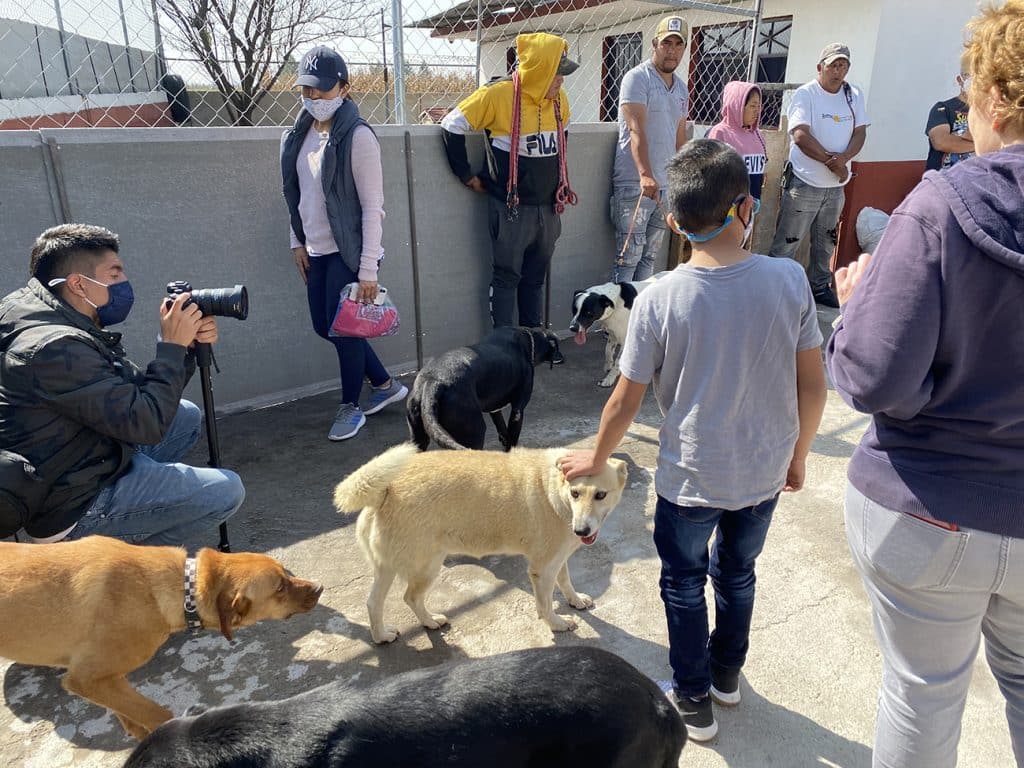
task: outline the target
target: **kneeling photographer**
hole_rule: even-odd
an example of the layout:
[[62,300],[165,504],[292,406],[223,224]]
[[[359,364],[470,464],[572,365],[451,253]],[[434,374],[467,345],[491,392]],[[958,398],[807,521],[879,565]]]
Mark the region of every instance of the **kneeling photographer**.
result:
[[[178,545],[197,535],[210,535],[241,506],[245,492],[237,474],[223,469],[192,467],[178,462],[199,438],[202,416],[198,407],[180,397],[195,368],[194,344],[213,344],[217,338],[216,318],[204,315],[187,292],[162,301],[159,310],[160,336],[155,357],[144,369],[127,358],[119,333],[108,330],[126,319],[135,299],[119,253],[119,237],[105,228],[69,223],[42,232],[32,250],[29,283],[0,302],[0,472],[12,478],[11,464],[22,458],[31,463],[46,489],[21,495],[20,523],[31,540],[49,542],[100,534],[135,543]],[[10,535],[12,504],[0,504],[0,532]]]

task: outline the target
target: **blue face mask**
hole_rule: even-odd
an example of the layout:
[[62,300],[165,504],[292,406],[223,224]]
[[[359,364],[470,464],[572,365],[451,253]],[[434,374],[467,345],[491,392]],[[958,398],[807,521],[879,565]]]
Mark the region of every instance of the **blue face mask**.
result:
[[[684,231],[680,232],[691,242],[701,243],[710,241],[719,235],[730,225],[737,215],[737,208],[747,196],[743,194],[733,202],[722,225],[708,233],[697,234]],[[753,218],[760,210],[760,199],[753,198],[754,202],[751,217],[745,228],[744,243],[749,236],[752,228]]]
[[[82,277],[92,282],[107,288],[109,297],[108,302],[101,306],[94,305],[88,298],[84,299],[96,309],[99,323],[101,327],[107,327],[124,322],[131,311],[134,301],[134,293],[130,281],[124,281],[107,285],[84,275]],[[61,282],[66,282],[66,278],[57,278],[49,282],[50,288]]]

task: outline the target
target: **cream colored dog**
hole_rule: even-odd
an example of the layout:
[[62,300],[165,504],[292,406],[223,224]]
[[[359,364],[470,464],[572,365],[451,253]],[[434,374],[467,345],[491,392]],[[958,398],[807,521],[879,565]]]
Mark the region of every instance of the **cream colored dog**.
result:
[[582,610],[594,606],[591,597],[576,592],[570,580],[566,560],[583,544],[593,544],[607,515],[617,506],[627,478],[626,463],[613,458],[599,475],[566,482],[555,461],[567,452],[562,449],[516,449],[508,453],[488,451],[445,451],[419,452],[413,444],[402,444],[385,452],[347,477],[335,489],[334,502],[339,512],[361,511],[356,533],[375,574],[367,604],[372,638],[375,643],[392,642],[399,633],[383,621],[384,600],[396,575],[408,582],[404,598],[424,627],[435,629],[448,622],[444,615],[430,613],[424,606],[425,595],[438,574],[445,557],[456,553],[478,557],[495,554],[525,555],[540,617],[555,631],[568,631],[576,625],[553,612],[553,591],[555,583],[572,607]]

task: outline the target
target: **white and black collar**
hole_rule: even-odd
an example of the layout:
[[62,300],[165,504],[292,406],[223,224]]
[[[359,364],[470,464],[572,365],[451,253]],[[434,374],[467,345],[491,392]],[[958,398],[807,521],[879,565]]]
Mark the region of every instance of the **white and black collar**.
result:
[[195,634],[203,629],[202,622],[197,609],[196,589],[197,573],[197,564],[195,558],[186,558],[184,573],[184,611],[187,628]]

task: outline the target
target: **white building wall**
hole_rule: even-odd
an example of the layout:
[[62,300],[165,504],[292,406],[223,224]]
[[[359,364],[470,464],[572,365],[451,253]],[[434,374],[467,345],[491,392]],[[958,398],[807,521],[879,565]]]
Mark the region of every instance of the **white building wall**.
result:
[[929,110],[935,102],[955,96],[958,89],[954,77],[959,73],[964,26],[977,12],[977,0],[883,0],[876,52],[871,73],[868,108],[872,123],[865,148],[858,160],[870,161],[923,160],[927,154],[927,142],[924,131]]
[[[851,48],[852,64],[849,80],[863,90],[872,122],[865,147],[858,159],[865,161],[915,160],[925,158],[924,126],[930,105],[955,93],[964,24],[976,13],[976,0],[862,0],[856,4],[827,0],[764,0],[763,17],[793,16],[786,82],[803,83],[815,79],[818,56],[823,46],[839,40]],[[579,34],[566,34],[572,54],[581,66],[565,83],[574,122],[595,122],[599,121],[603,38],[638,31],[644,34],[644,56],[650,56],[650,43],[658,16]],[[482,70],[484,78],[504,73],[506,48],[515,41],[485,42],[482,47]],[[737,20],[735,16],[683,13],[703,25]],[[689,52],[677,71],[682,74],[689,71]],[[557,32],[557,15],[549,29]]]

